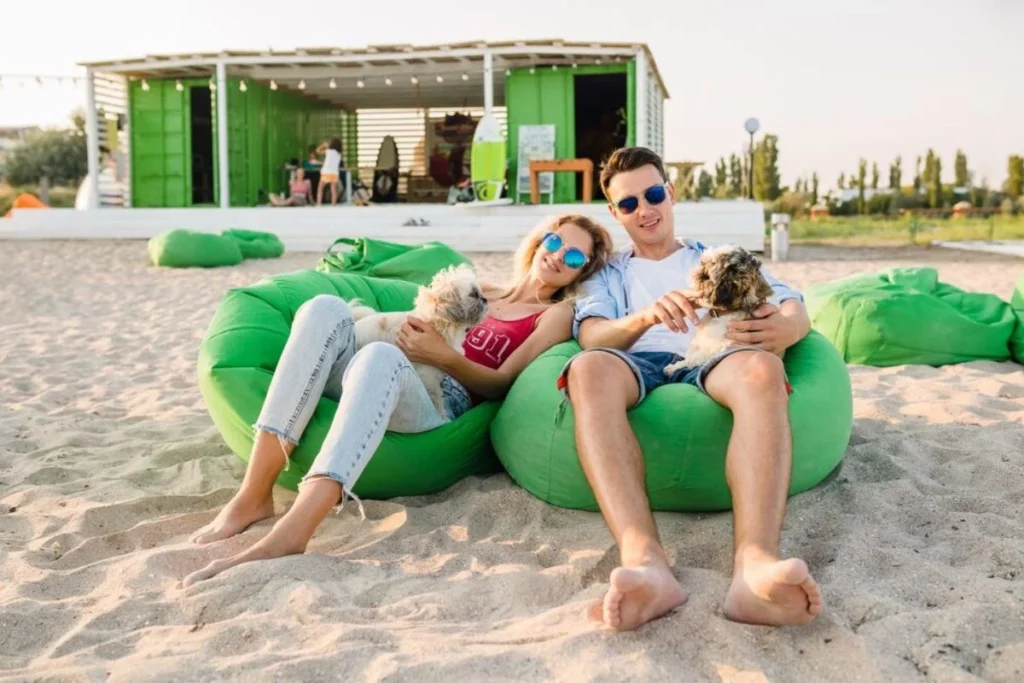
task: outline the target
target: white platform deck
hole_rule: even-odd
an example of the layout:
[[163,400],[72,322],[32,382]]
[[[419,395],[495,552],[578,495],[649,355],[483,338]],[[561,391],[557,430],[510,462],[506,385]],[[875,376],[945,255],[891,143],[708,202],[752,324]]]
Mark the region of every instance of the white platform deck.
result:
[[[0,240],[148,239],[168,229],[178,228],[215,233],[232,227],[274,232],[282,239],[288,251],[324,251],[338,237],[371,237],[406,244],[438,239],[464,252],[509,251],[515,249],[522,237],[547,216],[563,213],[583,213],[599,221],[612,232],[617,247],[629,243],[625,231],[611,218],[604,204],[536,205],[482,205],[396,204],[365,207],[342,206],[320,207],[138,209],[104,208],[88,211],[69,209],[16,210],[9,219],[0,220]],[[677,235],[696,239],[706,244],[735,244],[756,252],[764,251],[764,228],[761,204],[745,200],[711,200],[674,204]],[[409,219],[428,223],[424,225],[404,225]]]
[[932,243],[938,246],[968,251],[992,253],[1011,256],[1024,257],[1024,240],[995,240],[993,241],[937,241]]

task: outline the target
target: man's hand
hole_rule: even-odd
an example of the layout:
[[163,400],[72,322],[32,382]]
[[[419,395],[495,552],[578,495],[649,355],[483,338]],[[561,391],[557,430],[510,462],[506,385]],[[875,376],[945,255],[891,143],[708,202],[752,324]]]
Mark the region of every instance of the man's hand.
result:
[[661,323],[674,332],[685,333],[689,331],[688,321],[694,326],[699,325],[699,319],[696,313],[696,308],[681,290],[675,290],[667,293],[661,297],[649,308],[644,311],[645,321],[651,326]]
[[758,347],[780,356],[790,347],[802,338],[802,332],[797,322],[784,314],[773,304],[765,303],[753,312],[754,319],[743,321],[734,321],[729,323],[726,338],[739,343]]
[[417,362],[438,367],[442,367],[447,359],[453,354],[457,353],[436,331],[431,325],[410,315],[399,331],[396,338],[396,344],[412,362]]

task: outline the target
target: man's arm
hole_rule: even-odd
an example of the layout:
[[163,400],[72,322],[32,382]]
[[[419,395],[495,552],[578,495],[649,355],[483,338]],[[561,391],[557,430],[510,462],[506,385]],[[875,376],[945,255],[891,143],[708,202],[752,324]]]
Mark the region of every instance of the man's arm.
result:
[[580,323],[578,338],[581,348],[605,347],[626,350],[633,346],[647,330],[659,323],[664,324],[670,331],[685,333],[689,330],[688,322],[695,326],[699,323],[695,307],[682,291],[671,291],[659,298],[651,307],[618,319],[609,319],[597,317],[587,318]]

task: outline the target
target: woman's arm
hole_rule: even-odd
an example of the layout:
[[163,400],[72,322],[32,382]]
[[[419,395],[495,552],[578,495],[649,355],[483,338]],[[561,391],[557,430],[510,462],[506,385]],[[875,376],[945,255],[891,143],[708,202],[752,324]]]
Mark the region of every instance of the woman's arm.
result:
[[490,399],[502,398],[518,376],[535,358],[555,345],[570,339],[573,314],[572,305],[562,303],[556,305],[541,315],[535,328],[525,342],[511,354],[499,368],[495,370],[473,362],[443,342],[438,334],[420,321],[411,321],[404,327],[397,340],[398,345],[412,361],[426,363],[442,369],[470,391]]

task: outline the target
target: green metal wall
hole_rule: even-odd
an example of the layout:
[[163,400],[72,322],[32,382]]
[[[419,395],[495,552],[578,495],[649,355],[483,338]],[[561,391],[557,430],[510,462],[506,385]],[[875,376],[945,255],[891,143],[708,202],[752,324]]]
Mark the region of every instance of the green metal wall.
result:
[[[576,158],[575,121],[575,75],[627,74],[627,132],[628,144],[635,144],[636,107],[635,62],[602,65],[586,65],[571,69],[538,68],[531,74],[528,68],[514,68],[505,80],[505,97],[508,119],[508,159],[510,194],[514,197],[518,167],[518,129],[520,125],[554,124],[556,128],[555,149],[556,158]],[[556,173],[554,201],[558,203],[570,203],[578,201],[574,174]],[[528,188],[524,188],[522,202],[529,202]]]
[[[292,157],[301,161],[307,157],[309,146],[331,137],[341,137],[347,165],[355,167],[357,158],[356,115],[287,91],[277,90],[249,81],[245,92],[240,91],[240,79],[227,79],[228,154],[230,173],[230,205],[235,206],[252,206],[266,201],[266,193],[287,191],[287,174],[283,167]],[[129,88],[132,171],[132,205],[139,207],[183,207],[192,205],[191,131],[190,87],[210,85],[208,78],[182,80],[183,90],[178,91],[174,79],[149,81],[149,91],[142,90],[141,81],[132,81]],[[222,93],[212,93],[214,189],[215,202],[219,204],[219,160],[217,136],[217,97]]]

